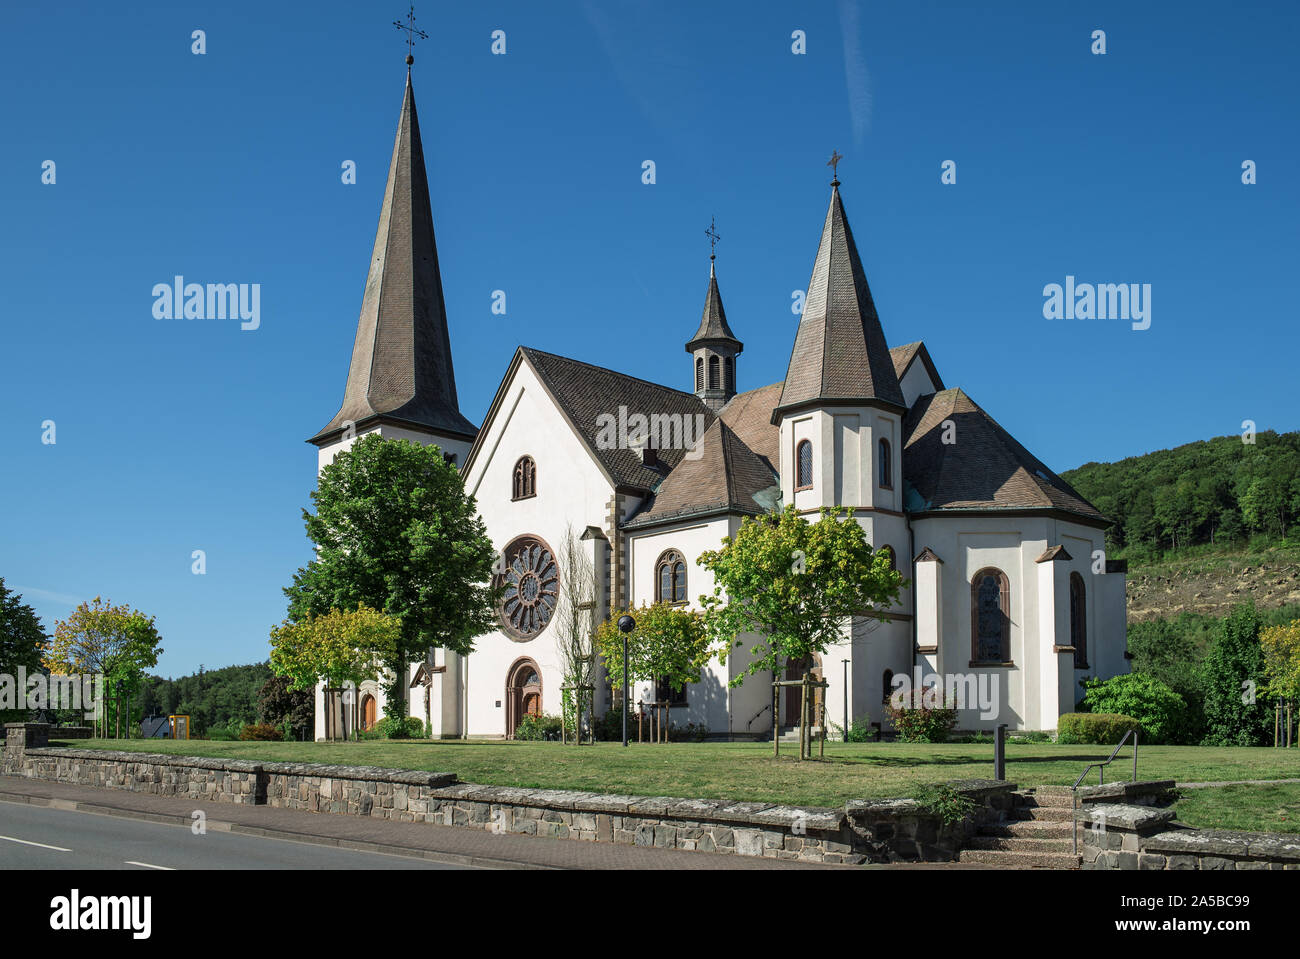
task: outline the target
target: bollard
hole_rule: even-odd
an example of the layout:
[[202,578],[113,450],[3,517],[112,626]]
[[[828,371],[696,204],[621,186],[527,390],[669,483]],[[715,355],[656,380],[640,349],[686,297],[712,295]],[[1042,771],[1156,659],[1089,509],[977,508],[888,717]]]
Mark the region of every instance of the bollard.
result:
[[1005,781],[1005,734],[1008,727],[1007,724],[998,724],[995,731],[995,752],[994,763],[995,767],[994,776],[996,781]]

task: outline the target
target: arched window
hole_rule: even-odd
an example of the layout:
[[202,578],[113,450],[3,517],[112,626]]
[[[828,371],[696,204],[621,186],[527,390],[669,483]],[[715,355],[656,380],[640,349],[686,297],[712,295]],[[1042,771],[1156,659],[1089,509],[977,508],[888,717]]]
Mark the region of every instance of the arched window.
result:
[[895,552],[892,546],[886,544],[880,548],[880,552],[887,555],[891,571],[897,571],[897,565]]
[[878,454],[879,486],[888,489],[892,489],[892,475],[891,448],[888,440],[881,438],[878,444]]
[[799,490],[811,488],[813,484],[813,466],[812,445],[809,440],[802,440],[796,446],[796,478],[795,489]]
[[719,357],[715,355],[711,355],[708,361],[708,377],[710,389],[721,389],[720,375]]
[[656,601],[666,603],[686,603],[687,577],[686,567],[682,554],[675,550],[668,550],[661,555],[656,564]]
[[499,612],[504,632],[517,642],[530,640],[544,629],[549,622],[558,604],[559,588],[558,564],[549,546],[536,536],[522,536],[511,542],[503,552],[505,572],[496,577],[496,581],[503,589]]
[[701,356],[696,358],[695,373],[695,388],[697,392],[703,391],[705,387],[705,359]]
[[735,384],[734,361],[733,357],[726,357],[724,361],[725,369],[725,388],[730,392],[735,392]]
[[1071,644],[1074,648],[1074,664],[1076,669],[1087,669],[1086,602],[1086,588],[1082,576],[1075,571],[1070,577],[1070,618]]
[[517,500],[534,496],[536,492],[536,468],[534,460],[529,456],[524,456],[518,460],[514,468],[512,492],[512,499]]
[[882,679],[882,704],[890,704],[891,696],[893,689],[893,682],[894,674],[892,670],[886,669],[883,674]]
[[1010,661],[1009,579],[1001,570],[990,567],[979,571],[972,579],[972,660],[981,663],[1005,663]]

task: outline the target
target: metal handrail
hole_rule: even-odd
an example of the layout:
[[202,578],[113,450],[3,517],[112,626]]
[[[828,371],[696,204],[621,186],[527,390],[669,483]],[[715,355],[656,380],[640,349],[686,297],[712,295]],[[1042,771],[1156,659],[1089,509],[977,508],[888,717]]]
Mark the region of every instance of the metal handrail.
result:
[[1102,762],[1089,764],[1071,787],[1072,795],[1072,843],[1074,855],[1078,855],[1077,832],[1078,827],[1077,816],[1078,807],[1077,788],[1092,768],[1098,768],[1099,774],[1099,785],[1104,785],[1104,767],[1111,763],[1130,736],[1133,736],[1133,782],[1137,783],[1138,741],[1138,731],[1134,728],[1130,728],[1121,739],[1108,759]]
[[771,708],[771,704],[765,704],[747,723],[747,731],[752,725],[753,721],[754,721],[765,712]]

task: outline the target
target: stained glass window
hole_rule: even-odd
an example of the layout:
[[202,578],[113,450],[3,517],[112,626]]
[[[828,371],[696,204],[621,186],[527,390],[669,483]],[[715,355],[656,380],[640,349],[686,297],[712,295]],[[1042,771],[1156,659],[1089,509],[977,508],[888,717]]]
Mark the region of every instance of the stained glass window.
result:
[[813,468],[812,445],[810,441],[804,440],[797,445],[796,490],[812,487],[812,472]]

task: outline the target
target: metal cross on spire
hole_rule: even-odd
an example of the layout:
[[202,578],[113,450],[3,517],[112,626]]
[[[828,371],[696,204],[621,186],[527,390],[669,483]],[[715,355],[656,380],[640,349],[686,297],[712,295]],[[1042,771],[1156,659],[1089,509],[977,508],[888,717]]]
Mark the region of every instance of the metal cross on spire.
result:
[[710,240],[710,246],[711,250],[710,259],[712,262],[715,258],[715,250],[716,244],[720,239],[720,235],[716,233],[715,218],[711,216],[711,223],[709,229],[705,231]]
[[837,164],[844,158],[837,151],[833,150],[831,157],[826,165],[831,166],[833,170],[833,175],[832,186],[838,186]]
[[415,28],[415,17],[413,3],[409,9],[406,25],[399,21],[392,21],[398,29],[407,33],[408,41],[408,54],[405,61],[409,67],[413,62],[412,48],[416,38],[425,39],[429,38],[427,34]]

